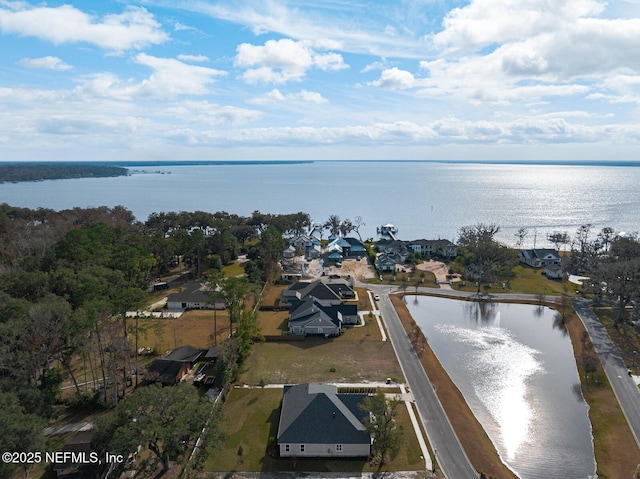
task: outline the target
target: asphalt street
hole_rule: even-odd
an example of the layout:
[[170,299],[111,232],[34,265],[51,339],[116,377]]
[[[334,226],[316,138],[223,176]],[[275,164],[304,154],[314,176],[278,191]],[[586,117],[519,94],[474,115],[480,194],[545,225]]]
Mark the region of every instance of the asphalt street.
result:
[[[453,479],[477,479],[478,475],[470,463],[449,421],[428,377],[417,356],[388,296],[390,292],[397,291],[398,287],[364,285],[380,295],[379,307],[395,351],[415,400],[419,413],[432,448],[436,450],[436,459],[446,477]],[[628,369],[606,331],[590,308],[591,301],[578,298],[573,300],[574,309],[584,324],[589,334],[606,373],[637,442],[640,447],[640,393],[635,383],[628,373]],[[507,301],[537,300],[537,296],[522,294],[493,294],[489,299]],[[442,291],[429,289],[428,294],[458,298],[462,299],[473,294],[456,291]]]
[[624,364],[623,360],[600,321],[590,308],[591,301],[584,299],[573,299],[574,308],[588,331],[595,349],[603,365],[605,372],[637,442],[640,447],[640,393],[635,383],[628,373],[629,366]]
[[420,418],[427,433],[428,439],[435,452],[436,460],[446,477],[453,479],[478,479],[478,474],[470,463],[449,421],[428,377],[423,368],[388,296],[391,288],[387,287],[370,287],[380,294],[379,305],[388,333],[405,376],[413,394]]

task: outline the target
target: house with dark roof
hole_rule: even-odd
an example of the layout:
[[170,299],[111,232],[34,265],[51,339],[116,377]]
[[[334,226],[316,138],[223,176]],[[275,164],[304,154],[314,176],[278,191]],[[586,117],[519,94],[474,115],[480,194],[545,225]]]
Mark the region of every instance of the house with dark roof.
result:
[[287,304],[303,300],[307,297],[311,296],[321,301],[331,304],[340,304],[345,300],[351,299],[355,298],[355,292],[348,282],[340,279],[331,279],[327,280],[317,280],[309,282],[304,281],[300,281],[292,285],[281,293],[280,298],[280,303]]
[[363,258],[368,254],[363,243],[358,239],[351,237],[338,237],[334,239],[327,245],[328,259],[336,261],[341,261],[342,259],[357,258]]
[[557,251],[553,249],[530,249],[528,250],[520,250],[519,254],[520,262],[534,268],[540,268],[552,265],[561,265],[561,259]]
[[358,320],[357,311],[357,305],[353,304],[342,304],[338,305],[324,304],[313,297],[308,297],[296,304],[292,304],[290,309],[289,326],[289,330],[292,334],[303,335],[311,335],[338,336],[343,325],[350,325],[357,324]]
[[335,385],[319,384],[301,384],[284,387],[280,419],[278,428],[277,441],[281,457],[369,457],[372,438],[364,426],[365,419],[369,413],[359,408],[367,395],[361,394],[339,394]]
[[[168,295],[167,300],[167,309],[174,311],[182,311],[192,309],[213,309],[214,305],[211,301],[212,290],[208,287],[198,282],[187,282],[182,287],[182,291]],[[223,309],[224,305],[220,302],[216,302],[215,309]]]
[[178,383],[187,373],[200,358],[203,354],[203,351],[194,347],[189,345],[185,345],[173,350],[164,357],[153,360],[147,369],[146,379],[153,382],[158,382],[164,385],[173,385]]

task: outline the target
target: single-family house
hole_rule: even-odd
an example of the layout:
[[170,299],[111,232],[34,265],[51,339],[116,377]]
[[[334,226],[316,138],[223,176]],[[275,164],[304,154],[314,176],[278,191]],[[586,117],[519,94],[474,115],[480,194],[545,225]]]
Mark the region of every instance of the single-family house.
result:
[[358,312],[356,304],[331,304],[328,302],[324,302],[312,296],[308,296],[303,300],[291,303],[288,324],[290,333],[298,335],[312,335],[339,336],[342,325],[356,325],[358,322]]
[[[88,459],[93,452],[91,445],[91,441],[94,434],[93,430],[87,431],[80,431],[72,435],[66,442],[61,451],[60,460],[53,463],[53,470],[56,474],[56,477],[61,479],[68,478],[94,477],[99,468],[99,464],[93,464]],[[82,455],[87,458],[87,461],[79,461],[74,458]]]
[[164,385],[170,385],[177,384],[187,373],[200,358],[203,354],[203,351],[190,345],[185,345],[173,350],[163,358],[156,359],[151,363],[147,369],[146,379],[153,382],[158,382]]
[[386,253],[381,253],[377,255],[374,265],[377,271],[383,272],[386,271],[395,271],[395,267],[398,262],[395,255]]
[[437,256],[445,258],[455,258],[457,255],[457,246],[451,241],[444,239],[429,240],[425,239],[420,239],[418,240],[414,240],[407,243],[408,248],[415,253],[419,253],[422,257],[431,256]]
[[313,297],[309,297],[297,305],[291,307],[289,320],[288,324],[290,333],[298,335],[322,335],[326,337],[335,336],[339,336],[342,324],[342,317],[338,314],[331,314],[321,306],[319,302]]
[[339,394],[336,385],[320,384],[300,384],[285,386],[283,394],[280,419],[278,427],[277,442],[281,457],[369,457],[372,439],[364,424],[365,419],[370,414],[360,408],[366,396],[362,394]]
[[557,251],[553,249],[530,249],[526,250],[519,250],[520,262],[534,268],[541,268],[553,265],[561,265],[561,259]]
[[181,293],[173,293],[167,296],[167,309],[173,311],[182,311],[192,309],[221,309],[224,307],[221,302],[214,305],[211,301],[212,290],[208,287],[198,282],[188,282],[183,285]]
[[300,281],[290,286],[281,292],[280,298],[280,302],[284,304],[291,304],[302,300],[309,296],[312,296],[321,301],[327,304],[340,304],[345,300],[355,298],[355,293],[352,287],[346,281],[339,279],[333,280],[317,280],[310,282],[304,281]]
[[390,255],[395,258],[398,263],[404,263],[407,259],[410,252],[405,242],[400,240],[388,240],[384,239],[376,242],[376,248],[378,252],[383,253]]
[[296,247],[292,245],[288,245],[283,251],[281,256],[285,259],[291,259],[295,257],[297,253],[296,248]]
[[305,249],[305,259],[308,261],[322,257],[321,256],[321,247],[318,243],[318,245],[314,245],[309,248]]
[[328,259],[332,259],[337,260],[355,258],[364,258],[367,254],[366,248],[362,242],[355,238],[349,237],[336,237],[327,245]]
[[550,279],[562,279],[563,277],[563,270],[561,265],[559,264],[551,264],[544,267],[544,274]]

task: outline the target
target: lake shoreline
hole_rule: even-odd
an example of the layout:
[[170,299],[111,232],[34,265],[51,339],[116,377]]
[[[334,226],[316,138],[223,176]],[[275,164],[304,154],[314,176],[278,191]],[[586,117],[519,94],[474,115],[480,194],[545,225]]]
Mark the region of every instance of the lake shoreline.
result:
[[[566,323],[567,331],[570,337],[577,368],[581,381],[581,388],[584,399],[589,407],[589,419],[591,423],[597,477],[633,477],[640,463],[640,451],[614,394],[603,373],[603,380],[598,387],[585,383],[585,359],[594,349],[582,323],[573,311]],[[391,295],[392,302],[407,333],[414,327],[420,331],[425,350],[420,359],[424,368],[435,387],[439,398],[474,468],[497,479],[518,477],[502,460],[493,443],[467,404],[465,399],[431,349],[400,295]],[[505,299],[498,299],[494,302],[540,305],[535,301],[509,301]],[[554,309],[555,303],[547,301],[543,304]],[[465,300],[465,298],[448,296],[452,299]],[[434,296],[443,297],[439,294]]]

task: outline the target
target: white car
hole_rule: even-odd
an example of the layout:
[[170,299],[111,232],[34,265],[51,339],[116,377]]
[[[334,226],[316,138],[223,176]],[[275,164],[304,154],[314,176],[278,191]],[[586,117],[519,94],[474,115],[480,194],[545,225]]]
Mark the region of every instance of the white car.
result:
[[374,296],[374,300],[377,301],[381,300],[380,299],[380,298],[379,294],[375,294]]

